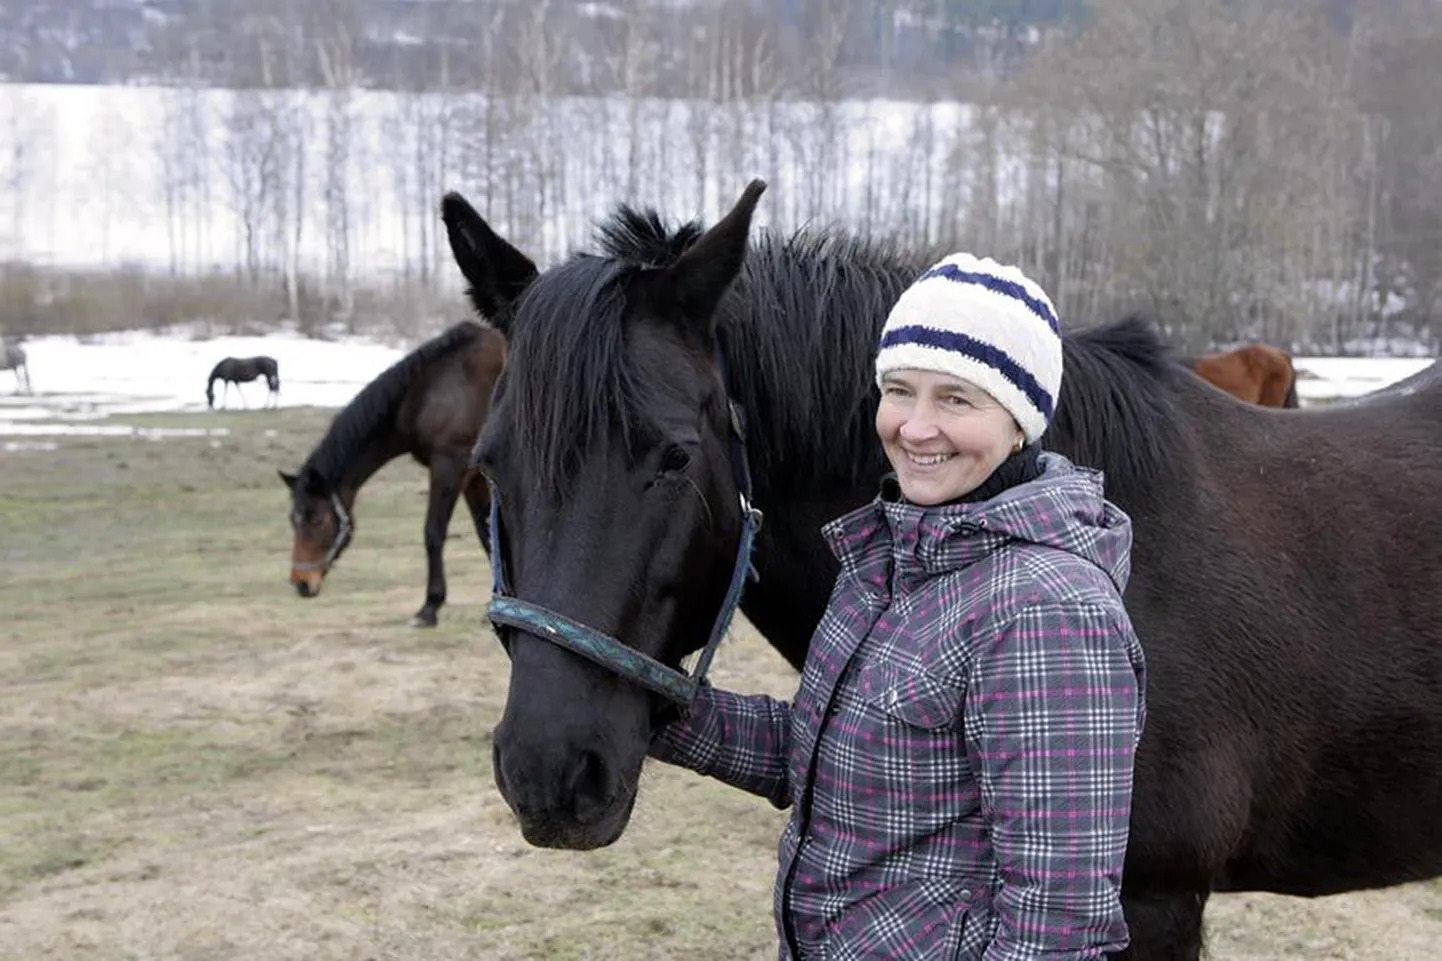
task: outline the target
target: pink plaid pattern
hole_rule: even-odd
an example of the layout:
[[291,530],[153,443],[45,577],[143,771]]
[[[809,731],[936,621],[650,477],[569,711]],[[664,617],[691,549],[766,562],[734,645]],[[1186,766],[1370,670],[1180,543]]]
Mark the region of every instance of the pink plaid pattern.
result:
[[1042,476],[983,503],[927,508],[878,500],[828,525],[825,532],[843,567],[792,702],[705,688],[689,718],[660,733],[651,754],[767,798],[792,812],[780,841],[775,907],[782,959],[1091,959],[1126,946],[1128,938],[1119,898],[1130,811],[1134,751],[1145,719],[1144,657],[1120,597],[1129,573],[1130,520],[1103,498],[1101,476],[1048,453]]

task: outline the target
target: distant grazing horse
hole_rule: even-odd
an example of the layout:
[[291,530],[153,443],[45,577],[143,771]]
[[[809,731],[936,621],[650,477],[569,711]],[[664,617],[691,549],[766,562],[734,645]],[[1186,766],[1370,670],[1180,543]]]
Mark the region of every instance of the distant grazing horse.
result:
[[353,511],[357,492],[367,479],[391,460],[407,452],[430,470],[430,489],[424,531],[428,569],[425,602],[410,622],[417,626],[434,626],[447,592],[441,553],[457,498],[464,494],[483,548],[488,549],[488,491],[483,483],[468,484],[467,464],[473,444],[488,412],[492,390],[505,362],[505,340],[497,330],[467,321],[456,325],[412,351],[374,379],[333,420],[327,432],[296,475],[279,472],[292,494],[291,520],[294,539],[290,580],[301,597],[316,597],[326,574],[349,543],[354,529]]
[[[491,560],[505,576],[492,618],[563,614],[534,629],[497,624],[512,661],[508,700],[492,740],[495,780],[530,844],[579,850],[613,843],[627,826],[660,698],[644,686],[710,638],[740,562],[746,485],[765,514],[752,557],[760,580],[745,587],[741,610],[791,664],[800,665],[839,568],[818,531],[823,522],[871,500],[887,465],[874,430],[873,352],[888,308],[926,262],[835,231],[747,241],[759,183],[715,227],[667,229],[656,215],[623,208],[602,227],[600,253],[574,256],[539,275],[456,194],[442,204],[451,243],[477,309],[505,330],[512,350],[476,453],[499,505]],[[1211,892],[1255,890],[1314,896],[1414,881],[1442,874],[1442,383],[1385,393],[1357,406],[1284,412],[1241,402],[1183,372],[1147,322],[1135,319],[1065,335],[1062,395],[1045,445],[1105,472],[1107,492],[1135,520],[1132,576],[1125,598],[1149,660],[1148,719],[1139,750],[1123,900],[1133,942],[1121,958],[1194,961],[1201,955],[1203,908]],[[599,634],[622,640],[631,658],[619,657]],[[581,642],[585,658],[552,642]]]
[[16,383],[16,393],[20,391],[22,383],[25,393],[33,393],[28,367],[27,355],[18,342],[5,340],[0,342],[0,370],[10,370],[14,372]]
[[268,389],[267,401],[278,400],[280,385],[277,360],[267,356],[258,356],[244,359],[228,357],[218,363],[212,370],[208,379],[206,391],[208,407],[214,409],[213,385],[218,379],[223,382],[223,404],[228,398],[228,388],[231,383],[235,383],[245,405],[245,398],[238,385],[253,381],[262,376],[266,378]]
[[1295,408],[1299,406],[1295,383],[1296,376],[1290,355],[1281,349],[1262,343],[1254,343],[1225,352],[1207,354],[1187,359],[1188,363],[1196,374],[1221,389],[1249,403],[1272,407]]

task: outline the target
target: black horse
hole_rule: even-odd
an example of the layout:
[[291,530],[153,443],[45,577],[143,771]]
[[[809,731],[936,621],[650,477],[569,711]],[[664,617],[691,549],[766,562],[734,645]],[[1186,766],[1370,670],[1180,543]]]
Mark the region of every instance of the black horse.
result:
[[471,483],[467,467],[471,448],[488,414],[492,390],[505,364],[506,340],[497,330],[467,321],[456,325],[416,348],[369,383],[333,420],[327,432],[296,475],[279,472],[292,494],[291,519],[294,535],[290,580],[302,598],[319,595],[326,573],[348,545],[354,529],[353,512],[357,493],[366,480],[392,459],[408,453],[430,470],[430,490],[424,530],[428,572],[425,601],[410,622],[416,626],[434,626],[447,593],[442,554],[449,524],[458,499],[464,495],[482,546],[488,551],[489,494],[484,483]]
[[280,386],[277,361],[266,355],[247,358],[227,357],[215,365],[208,377],[206,391],[208,407],[214,409],[213,385],[218,380],[223,382],[223,405],[228,398],[228,388],[231,383],[235,383],[244,405],[245,399],[239,388],[239,384],[251,382],[262,376],[266,378],[268,389],[267,401],[278,401]]
[[[1174,360],[1148,323],[1135,319],[1066,335],[1063,391],[1046,446],[1105,471],[1108,494],[1135,519],[1133,573],[1125,598],[1149,659],[1148,721],[1139,749],[1124,899],[1133,942],[1122,957],[1160,961],[1200,957],[1203,908],[1211,891],[1259,890],[1313,896],[1412,881],[1442,874],[1442,382],[1341,408],[1280,411],[1243,403],[1199,381]],[[510,590],[673,665],[706,638],[733,564],[742,515],[729,454],[728,386],[716,357],[728,360],[731,397],[742,406],[756,502],[766,513],[754,558],[761,579],[744,594],[743,613],[793,665],[800,665],[837,570],[817,528],[874,496],[885,462],[873,429],[872,352],[889,305],[927,263],[833,231],[748,242],[750,216],[762,188],[755,184],[715,227],[666,229],[657,217],[624,208],[603,226],[601,253],[575,256],[541,275],[454,194],[443,204],[452,244],[476,307],[506,330],[512,349],[476,458],[494,484]],[[512,664],[509,695],[492,743],[495,779],[531,844],[580,849],[612,843],[627,825],[657,706],[655,695],[533,633],[504,629]]]
[[33,393],[29,372],[27,356],[19,341],[0,337],[0,371],[13,369],[16,383],[16,394],[23,388],[26,393]]

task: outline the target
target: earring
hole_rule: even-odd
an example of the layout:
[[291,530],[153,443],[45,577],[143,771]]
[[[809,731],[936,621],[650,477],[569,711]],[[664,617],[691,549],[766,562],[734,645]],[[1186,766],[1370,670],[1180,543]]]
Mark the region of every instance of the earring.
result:
[[1016,442],[1013,448],[1013,453],[1020,453],[1024,446],[1024,438],[1019,438]]

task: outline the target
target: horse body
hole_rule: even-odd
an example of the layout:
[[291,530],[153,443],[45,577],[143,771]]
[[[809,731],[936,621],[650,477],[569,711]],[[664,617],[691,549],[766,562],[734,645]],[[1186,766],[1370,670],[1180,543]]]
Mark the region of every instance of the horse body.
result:
[[[277,361],[266,355],[247,358],[228,357],[217,363],[208,377],[206,391],[208,407],[214,409],[213,385],[218,380],[222,381],[224,390],[223,403],[228,397],[228,388],[231,383],[235,383],[240,394],[239,384],[251,382],[264,376],[268,387],[267,401],[278,401],[280,386]],[[243,405],[246,400],[241,392]]]
[[482,546],[489,551],[489,495],[484,485],[468,483],[467,463],[475,438],[488,414],[492,389],[505,363],[505,339],[493,328],[463,321],[415,349],[367,385],[333,420],[329,430],[296,475],[280,474],[292,493],[291,521],[295,533],[290,580],[302,598],[319,594],[325,575],[347,545],[352,530],[351,517],[358,490],[380,467],[407,452],[429,470],[430,486],[424,533],[428,572],[425,602],[411,620],[415,626],[434,626],[447,594],[442,550],[456,502],[464,496]]
[[1230,351],[1206,354],[1185,361],[1199,377],[1240,399],[1261,406],[1295,408],[1299,406],[1295,384],[1296,376],[1290,355],[1285,351],[1267,344],[1253,343]]
[[[1135,959],[1193,961],[1201,955],[1203,907],[1211,890],[1262,890],[1313,896],[1442,875],[1442,383],[1428,381],[1357,404],[1286,414],[1237,401],[1190,376],[1141,320],[1067,334],[1060,408],[1044,445],[1106,472],[1108,496],[1134,518],[1133,572],[1125,599],[1149,660],[1148,721],[1138,752],[1124,897]],[[870,359],[887,306],[926,265],[834,235],[748,241],[746,201],[712,229],[662,232],[658,221],[625,210],[605,226],[603,256],[580,256],[532,280],[525,260],[460,200],[447,198],[446,225],[478,310],[501,318],[514,350],[476,456],[499,494],[502,546],[515,591],[672,665],[700,645],[721,598],[740,526],[724,439],[726,391],[745,408],[756,504],[767,513],[753,559],[761,577],[743,596],[742,611],[790,663],[800,666],[837,572],[819,524],[871,499],[886,465],[871,425],[876,403]],[[627,824],[656,704],[630,681],[521,630],[507,630],[511,687],[493,743],[496,782],[532,844],[583,849],[614,842]],[[722,331],[735,378],[728,384],[712,360]]]
[[14,371],[16,382],[16,390],[18,393],[23,382],[23,388],[26,393],[33,393],[29,373],[27,355],[19,343],[6,340],[0,342],[0,370],[10,370]]

